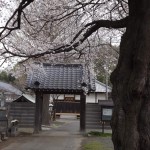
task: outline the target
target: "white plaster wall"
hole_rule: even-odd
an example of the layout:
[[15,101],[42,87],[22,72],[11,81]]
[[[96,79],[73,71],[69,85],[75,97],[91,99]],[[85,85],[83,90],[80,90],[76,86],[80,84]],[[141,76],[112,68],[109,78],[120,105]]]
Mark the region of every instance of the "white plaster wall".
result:
[[86,95],[86,103],[95,103],[95,94],[94,93],[90,93],[92,94]]
[[99,100],[106,100],[106,93],[97,93],[97,103],[98,101]]
[[[52,97],[54,96],[55,98],[58,97],[58,100],[64,100],[64,96],[67,97],[74,97],[74,94],[53,94],[55,95],[51,94],[50,97],[51,102],[53,99]],[[80,95],[75,95],[75,100],[80,100]]]
[[53,94],[55,95],[51,94],[50,95],[50,101],[53,101],[53,96],[56,98],[58,98],[58,100],[63,100],[64,98],[64,94]]
[[90,94],[86,96],[86,103],[98,103],[98,100],[106,100],[106,98],[105,93],[90,93]]
[[80,100],[80,95],[75,95],[75,100]]
[[[106,98],[105,93],[90,93],[89,95],[86,95],[86,103],[98,103],[98,100],[106,100]],[[58,98],[58,100],[63,100],[64,98],[64,94],[57,94]],[[70,94],[65,94],[65,97],[74,97],[74,95]],[[80,100],[80,95],[75,95],[75,100]],[[50,95],[50,101],[54,100],[52,99],[52,95]],[[95,95],[97,94],[97,96]],[[56,95],[55,96],[56,98]]]

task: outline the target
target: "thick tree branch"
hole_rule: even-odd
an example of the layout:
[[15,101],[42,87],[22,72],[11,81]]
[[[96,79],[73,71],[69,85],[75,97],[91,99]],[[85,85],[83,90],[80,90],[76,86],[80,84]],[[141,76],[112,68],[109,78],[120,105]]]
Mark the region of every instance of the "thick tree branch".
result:
[[83,39],[87,39],[89,36],[100,28],[102,27],[106,28],[110,28],[108,29],[112,28],[116,29],[121,28],[125,28],[127,25],[128,21],[128,17],[124,18],[125,19],[115,21],[103,20],[94,21],[85,25],[86,26],[79,31],[71,42],[72,43],[76,40],[83,31],[88,27],[89,27],[83,36],[84,36],[82,40],[81,41],[81,42],[85,40]]

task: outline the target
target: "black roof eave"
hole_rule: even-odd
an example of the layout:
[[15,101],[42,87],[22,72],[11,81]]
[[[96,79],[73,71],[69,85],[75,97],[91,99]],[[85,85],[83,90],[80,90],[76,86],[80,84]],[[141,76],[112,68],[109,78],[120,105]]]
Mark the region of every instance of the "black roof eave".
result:
[[33,88],[28,88],[26,89],[30,89],[34,91],[35,92],[42,92],[44,94],[81,94],[85,92],[81,89],[80,90],[78,89],[47,89]]

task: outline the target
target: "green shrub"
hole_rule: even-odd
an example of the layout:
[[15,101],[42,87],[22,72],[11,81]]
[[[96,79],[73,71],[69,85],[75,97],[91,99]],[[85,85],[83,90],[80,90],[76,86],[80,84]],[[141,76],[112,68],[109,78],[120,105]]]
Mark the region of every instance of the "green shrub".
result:
[[93,141],[94,142],[90,142],[84,145],[83,144],[82,150],[111,150],[107,148],[106,148],[103,144],[99,142]]

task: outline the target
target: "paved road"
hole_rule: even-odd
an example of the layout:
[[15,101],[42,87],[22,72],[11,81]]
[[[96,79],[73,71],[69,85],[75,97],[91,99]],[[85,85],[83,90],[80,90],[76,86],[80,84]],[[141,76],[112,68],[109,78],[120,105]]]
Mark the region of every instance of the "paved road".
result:
[[58,124],[60,124],[60,122],[65,122],[64,124],[62,123],[58,127],[57,125],[53,125],[53,127],[48,130],[50,128],[43,128],[46,129],[39,134],[35,135],[28,135],[20,137],[13,138],[11,139],[7,139],[9,140],[5,142],[5,144],[4,146],[2,141],[2,148],[0,142],[0,150],[79,150],[80,145],[83,138],[80,132],[79,131],[79,120],[78,120],[71,118],[66,118],[64,119],[60,119]]

